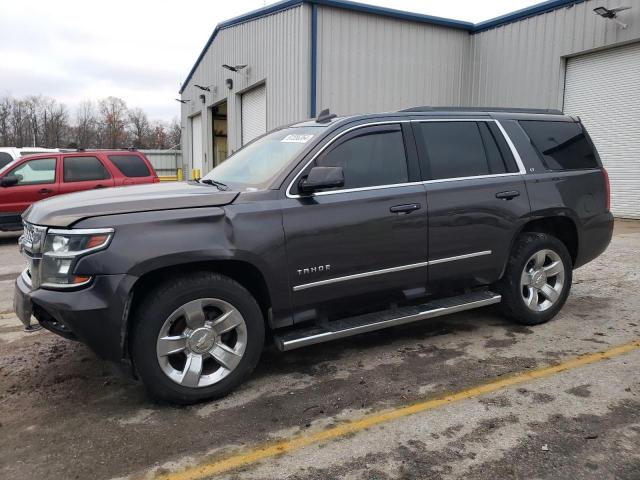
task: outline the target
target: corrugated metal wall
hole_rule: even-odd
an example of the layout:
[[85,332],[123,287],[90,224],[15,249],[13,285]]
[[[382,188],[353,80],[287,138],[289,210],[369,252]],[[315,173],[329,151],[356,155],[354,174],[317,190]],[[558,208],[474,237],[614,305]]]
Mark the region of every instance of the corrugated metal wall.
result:
[[579,54],[588,51],[640,39],[640,0],[624,0],[623,4],[632,8],[619,14],[619,20],[630,25],[624,30],[612,21],[604,19],[594,14],[593,9],[597,6],[615,7],[621,4],[616,0],[590,0],[570,7],[559,9],[472,35],[468,89],[469,93],[468,104],[476,106],[514,106],[548,108],[563,108],[564,67],[565,57]]
[[[301,5],[221,30],[209,48],[182,95],[182,99],[191,101],[182,107],[183,143],[186,163],[190,164],[191,135],[188,118],[201,111],[203,120],[202,125],[205,142],[206,162],[202,169],[206,171],[212,168],[213,151],[211,106],[227,99],[229,134],[228,142],[229,154],[241,146],[241,112],[240,94],[258,83],[265,82],[267,95],[267,129],[307,118],[309,114],[310,34],[310,6]],[[224,63],[231,65],[248,64],[248,79],[243,71],[237,73],[221,68]],[[204,92],[194,87],[195,83],[204,86],[213,85],[212,92]],[[229,91],[225,85],[226,78],[231,78],[234,83],[233,89]],[[206,104],[202,103],[199,97],[203,92],[206,96]]]
[[389,18],[371,14],[326,7],[318,7],[318,38],[317,111],[327,108],[339,114],[350,114],[377,111],[391,111],[418,105],[460,105],[464,89],[465,70],[469,53],[470,36],[468,32],[440,26],[424,24]]
[[177,175],[177,169],[182,167],[182,150],[139,150],[148,158],[154,169],[159,176],[172,176]]

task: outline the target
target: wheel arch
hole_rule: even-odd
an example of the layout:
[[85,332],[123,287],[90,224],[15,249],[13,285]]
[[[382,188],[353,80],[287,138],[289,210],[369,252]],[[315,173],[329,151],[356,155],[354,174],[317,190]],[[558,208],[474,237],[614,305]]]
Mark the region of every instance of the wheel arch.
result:
[[147,271],[139,277],[130,291],[123,320],[122,341],[124,357],[130,358],[129,340],[134,322],[135,311],[147,294],[160,284],[176,276],[205,271],[220,273],[236,281],[250,292],[256,300],[262,312],[265,322],[265,328],[269,328],[268,320],[272,303],[268,286],[264,274],[254,265],[243,260],[225,259],[219,260],[201,261],[171,265]]
[[532,218],[522,224],[512,240],[512,248],[519,234],[526,232],[533,232],[546,233],[552,235],[557,238],[566,246],[571,258],[573,266],[575,265],[578,257],[580,241],[576,220],[564,212],[559,212],[543,216]]

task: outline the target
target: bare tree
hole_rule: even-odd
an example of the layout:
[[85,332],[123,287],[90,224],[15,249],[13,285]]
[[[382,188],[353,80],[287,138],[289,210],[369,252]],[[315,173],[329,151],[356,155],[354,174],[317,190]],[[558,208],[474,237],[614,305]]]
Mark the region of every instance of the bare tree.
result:
[[99,109],[101,129],[104,134],[101,146],[107,148],[119,148],[126,147],[127,139],[126,124],[127,126],[127,107],[125,102],[121,99],[116,97],[111,96],[104,99],[99,102]]
[[98,122],[96,116],[95,108],[93,102],[89,100],[83,100],[78,106],[76,111],[75,142],[78,147],[87,148],[97,145],[97,126]]
[[145,112],[139,108],[134,108],[129,110],[128,116],[129,120],[129,130],[132,140],[132,146],[141,149],[150,147],[149,142],[151,134],[149,121]]
[[12,100],[9,96],[5,96],[0,99],[0,145],[8,145],[12,144],[13,137],[11,133],[10,127],[12,106]]
[[67,106],[53,98],[40,95],[15,98],[8,95],[0,98],[0,146],[80,147],[85,148],[123,148],[132,145],[138,148],[150,148],[163,149],[180,147],[181,127],[177,118],[170,123],[158,121],[151,122],[144,111],[139,108],[127,109],[126,103],[121,99],[114,97],[108,97],[95,104],[89,100],[82,101],[77,108],[72,125]]
[[177,118],[174,118],[168,128],[169,142],[171,144],[171,148],[180,149],[181,144],[182,130],[181,125]]

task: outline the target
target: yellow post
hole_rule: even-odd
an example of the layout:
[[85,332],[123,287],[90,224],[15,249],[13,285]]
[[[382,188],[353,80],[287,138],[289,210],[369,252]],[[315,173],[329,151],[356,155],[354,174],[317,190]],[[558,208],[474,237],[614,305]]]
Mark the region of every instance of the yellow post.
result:
[[183,172],[182,168],[178,169],[177,170],[177,181],[183,181]]

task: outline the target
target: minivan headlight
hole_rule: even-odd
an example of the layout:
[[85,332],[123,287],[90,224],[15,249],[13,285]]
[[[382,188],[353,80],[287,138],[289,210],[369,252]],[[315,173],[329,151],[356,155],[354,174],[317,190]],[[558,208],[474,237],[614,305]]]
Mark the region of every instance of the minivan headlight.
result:
[[40,274],[40,283],[42,287],[57,288],[73,287],[80,286],[89,282],[92,277],[73,274],[75,266],[78,259],[87,254],[106,249],[111,241],[114,231],[113,229],[91,229],[63,230],[49,229],[47,233],[44,244]]

